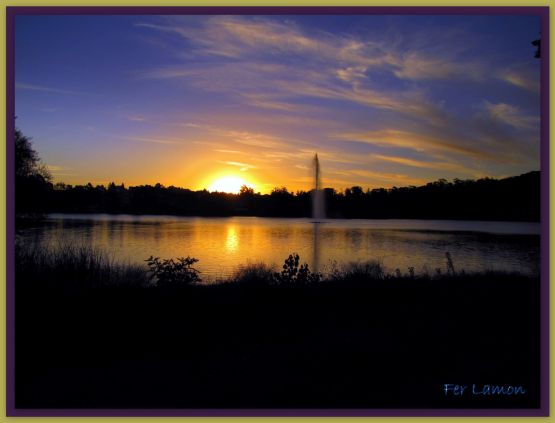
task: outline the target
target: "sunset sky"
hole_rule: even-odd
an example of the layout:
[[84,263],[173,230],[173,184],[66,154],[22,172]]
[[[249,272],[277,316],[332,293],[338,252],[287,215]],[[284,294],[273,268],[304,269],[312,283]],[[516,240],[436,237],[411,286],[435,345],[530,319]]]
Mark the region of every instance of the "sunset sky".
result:
[[209,188],[219,178],[239,178],[263,193],[281,185],[293,190],[311,189],[310,161],[316,151],[320,158],[324,186],[340,189],[356,185],[366,188],[419,185],[441,178],[475,179],[483,176],[504,177],[539,169],[539,60],[534,58],[533,40],[539,38],[539,16],[297,16],[16,16],[16,126],[29,136],[57,182],[106,184],[112,181],[132,185],[161,183],[195,189]]

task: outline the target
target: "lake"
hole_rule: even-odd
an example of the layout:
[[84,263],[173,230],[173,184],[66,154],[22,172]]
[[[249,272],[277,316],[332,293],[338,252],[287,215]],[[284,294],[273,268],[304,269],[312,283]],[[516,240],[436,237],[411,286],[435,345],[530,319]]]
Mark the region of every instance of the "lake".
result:
[[471,221],[331,219],[316,223],[304,218],[275,218],[241,217],[217,218],[138,215],[74,214],[52,214],[39,226],[24,228],[18,231],[18,238],[24,242],[36,243],[45,248],[53,248],[68,243],[98,247],[120,262],[143,263],[150,255],[164,258],[190,256],[200,259],[195,267],[200,270],[202,279],[213,280],[229,276],[241,264],[261,262],[281,266],[290,253],[296,252],[313,269],[326,273],[337,267],[353,262],[379,260],[390,273],[397,269],[406,274],[409,267],[414,267],[416,273],[423,272],[435,273],[436,268],[446,271],[446,252],[450,252],[456,270],[474,271],[493,270],[515,271],[535,275],[539,274],[540,252],[540,224],[524,222],[489,222]]

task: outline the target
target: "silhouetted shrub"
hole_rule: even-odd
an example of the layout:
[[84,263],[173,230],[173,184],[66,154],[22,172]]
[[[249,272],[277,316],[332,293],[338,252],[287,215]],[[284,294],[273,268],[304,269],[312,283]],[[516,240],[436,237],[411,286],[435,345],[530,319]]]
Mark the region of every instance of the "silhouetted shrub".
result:
[[274,276],[278,283],[289,284],[303,284],[316,282],[320,282],[321,276],[319,273],[314,273],[310,271],[307,263],[299,265],[300,259],[299,254],[293,253],[284,261],[283,270],[279,273],[275,273]]
[[191,266],[198,261],[198,259],[187,256],[186,258],[177,258],[175,262],[173,259],[159,259],[161,258],[151,256],[146,261],[151,273],[151,278],[157,278],[157,286],[166,286],[186,284],[201,282],[198,270]]

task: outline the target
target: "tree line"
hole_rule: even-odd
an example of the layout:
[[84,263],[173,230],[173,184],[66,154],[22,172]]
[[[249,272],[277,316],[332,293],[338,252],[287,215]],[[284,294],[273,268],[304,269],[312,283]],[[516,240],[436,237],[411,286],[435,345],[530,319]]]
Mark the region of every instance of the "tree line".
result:
[[[285,187],[275,187],[270,194],[255,193],[253,189],[244,186],[238,194],[192,190],[173,186],[154,185],[126,186],[112,182],[108,186],[87,184],[83,185],[54,184],[51,176],[32,147],[31,141],[16,130],[16,212],[20,215],[33,215],[56,212],[85,213],[165,214],[195,216],[253,216],[276,217],[311,217],[312,191],[291,192]],[[326,216],[330,218],[401,218],[540,221],[540,171],[534,171],[518,176],[500,179],[484,178],[476,180],[440,179],[422,186],[416,186],[370,189],[354,186],[341,191],[330,188],[324,188]]]

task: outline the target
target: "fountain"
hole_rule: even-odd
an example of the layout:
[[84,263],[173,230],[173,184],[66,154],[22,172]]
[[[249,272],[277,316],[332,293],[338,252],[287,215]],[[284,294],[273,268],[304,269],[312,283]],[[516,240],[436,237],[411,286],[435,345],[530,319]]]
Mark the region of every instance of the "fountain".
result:
[[324,192],[321,185],[321,173],[318,155],[315,154],[313,162],[315,182],[314,183],[314,189],[312,195],[312,206],[313,228],[313,259],[312,266],[314,272],[319,272],[320,250],[320,230],[319,225],[325,217],[325,213]]
[[317,223],[325,218],[324,192],[321,186],[321,174],[319,161],[317,153],[315,154],[313,162],[315,181],[312,202],[312,214],[313,220]]

